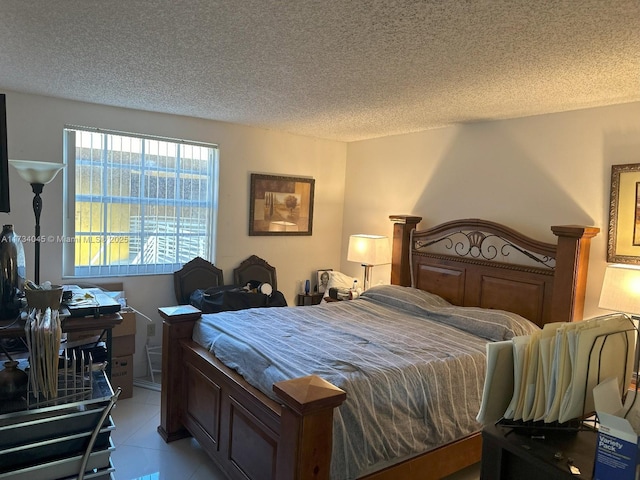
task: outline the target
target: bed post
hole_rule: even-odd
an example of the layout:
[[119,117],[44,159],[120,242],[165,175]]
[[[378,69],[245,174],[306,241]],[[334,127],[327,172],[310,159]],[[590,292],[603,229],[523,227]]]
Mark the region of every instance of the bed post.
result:
[[394,222],[392,256],[391,285],[411,286],[410,265],[409,261],[410,257],[410,235],[412,231],[422,219],[422,217],[406,215],[390,215],[389,219]]
[[328,480],[330,476],[333,428],[333,410],[345,401],[346,393],[318,376],[312,375],[304,377],[278,382],[273,385],[273,390],[283,403],[281,419],[280,441],[277,462],[277,479],[282,480]]
[[551,315],[552,321],[557,322],[563,321],[568,322],[582,320],[583,316],[584,305],[591,239],[599,233],[600,229],[596,227],[569,225],[562,226],[552,226],[551,229],[558,238]]
[[171,307],[164,307],[157,309],[163,320],[163,325],[161,389],[161,421],[157,430],[166,443],[191,435],[182,425],[181,418],[183,395],[170,394],[170,392],[183,392],[187,390],[182,382],[185,378],[183,370],[181,339],[191,339],[195,322],[201,315],[201,311],[190,305],[182,305]]

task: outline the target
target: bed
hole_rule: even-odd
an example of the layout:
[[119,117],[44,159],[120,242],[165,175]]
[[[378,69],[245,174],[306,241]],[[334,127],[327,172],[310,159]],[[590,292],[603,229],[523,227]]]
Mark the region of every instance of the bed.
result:
[[[230,478],[253,478],[296,479],[330,478],[332,449],[342,444],[333,422],[341,416],[350,394],[317,375],[303,375],[276,381],[270,390],[253,387],[234,369],[228,367],[197,340],[201,323],[199,313],[187,307],[169,307],[159,311],[163,317],[163,363],[161,423],[157,430],[167,442],[192,434]],[[429,292],[454,305],[503,310],[516,313],[540,326],[551,321],[574,321],[582,318],[590,240],[598,233],[598,228],[577,226],[551,227],[558,240],[555,244],[536,241],[498,224],[480,220],[458,220],[420,231],[414,230],[421,217],[393,215],[394,229],[391,283],[395,286],[411,286]],[[361,478],[375,479],[410,478],[440,478],[480,460],[481,447],[479,431],[472,429],[463,436],[429,448],[424,452],[381,463],[374,469],[364,469]],[[349,301],[311,307],[294,308],[298,315],[334,308],[351,309]]]

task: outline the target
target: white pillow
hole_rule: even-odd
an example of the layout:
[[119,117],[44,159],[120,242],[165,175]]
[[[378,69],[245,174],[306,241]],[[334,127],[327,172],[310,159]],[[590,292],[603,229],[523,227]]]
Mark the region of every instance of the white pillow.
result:
[[329,271],[329,280],[326,289],[324,293],[324,297],[329,297],[329,288],[348,289],[353,287],[354,278],[337,271]]

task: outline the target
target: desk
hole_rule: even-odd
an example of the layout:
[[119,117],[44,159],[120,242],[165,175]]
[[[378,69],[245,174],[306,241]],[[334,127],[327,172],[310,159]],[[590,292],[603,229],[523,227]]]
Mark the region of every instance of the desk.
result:
[[[574,432],[567,432],[547,429],[541,430],[534,435],[523,433],[524,430],[492,425],[484,428],[482,434],[482,465],[481,476],[482,480],[537,480],[592,479],[597,439],[597,432],[589,430]],[[569,470],[568,463],[569,458],[580,471],[580,475],[572,475]],[[560,452],[561,458],[555,457]],[[545,438],[536,438],[540,435]]]
[[[108,377],[111,378],[111,359],[112,337],[112,328],[122,323],[122,318],[119,313],[114,314],[102,315],[98,317],[66,317],[62,319],[62,329],[63,333],[82,332],[96,330],[103,330],[103,335],[106,331],[107,365],[106,372]],[[12,324],[12,320],[2,320],[0,323],[0,338],[7,338],[24,337],[24,321],[20,320]],[[64,347],[63,343],[60,347]]]

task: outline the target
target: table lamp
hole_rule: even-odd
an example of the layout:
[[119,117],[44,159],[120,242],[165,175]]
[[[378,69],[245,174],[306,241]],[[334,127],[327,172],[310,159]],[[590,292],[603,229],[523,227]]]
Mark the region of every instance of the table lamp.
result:
[[347,260],[361,263],[365,270],[364,275],[364,286],[363,290],[367,290],[370,285],[371,275],[371,271],[374,265],[391,264],[391,251],[388,238],[385,236],[361,234],[350,235],[348,249]]
[[43,205],[41,195],[44,185],[49,183],[56,177],[57,173],[65,167],[65,164],[39,161],[15,160],[9,160],[9,162],[18,172],[21,177],[31,185],[34,194],[33,205],[33,209],[35,217],[35,253],[34,276],[34,283],[39,286],[40,280],[40,217]]
[[640,268],[629,265],[611,264],[606,267],[599,303],[599,307],[605,309],[630,314],[640,314]]
[[[638,341],[638,322],[640,319],[636,314],[640,314],[640,267],[628,265],[614,264],[609,264],[606,268],[598,307],[605,309],[630,314],[633,323],[636,330],[636,349],[634,361],[634,370],[636,377],[640,372],[640,350],[637,345]],[[634,401],[639,396],[635,395]]]

